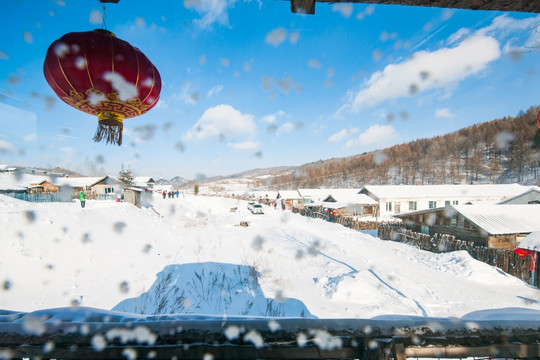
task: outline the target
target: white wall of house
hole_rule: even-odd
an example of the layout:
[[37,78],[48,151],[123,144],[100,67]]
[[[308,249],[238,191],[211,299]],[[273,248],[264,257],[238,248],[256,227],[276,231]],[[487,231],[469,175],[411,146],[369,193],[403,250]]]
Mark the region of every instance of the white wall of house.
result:
[[422,186],[406,186],[402,185],[394,186],[366,186],[366,188],[372,192],[371,197],[378,197],[379,207],[379,216],[384,217],[390,217],[397,214],[434,208],[439,208],[451,205],[463,205],[469,202],[480,203],[495,203],[519,194],[528,191],[529,187],[521,186],[517,184],[506,184],[502,185],[444,185]]
[[118,184],[98,184],[93,186],[91,190],[91,194],[93,197],[100,198],[105,198],[105,196],[111,199],[115,198],[121,194],[121,190]]
[[[380,200],[380,216],[391,216],[398,214],[427,209],[434,208],[444,207],[448,205],[461,205],[472,200],[468,200],[463,198],[450,198],[438,197],[429,199],[423,198],[393,199],[384,199]],[[476,201],[480,201],[477,198]]]

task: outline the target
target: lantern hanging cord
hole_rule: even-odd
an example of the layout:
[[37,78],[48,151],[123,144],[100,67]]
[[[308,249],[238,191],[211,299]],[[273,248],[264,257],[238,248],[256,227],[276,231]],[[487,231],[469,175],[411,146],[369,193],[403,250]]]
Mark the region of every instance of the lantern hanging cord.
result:
[[99,3],[100,3],[102,10],[102,29],[107,29],[106,24],[106,7],[104,3],[99,0],[95,0]]

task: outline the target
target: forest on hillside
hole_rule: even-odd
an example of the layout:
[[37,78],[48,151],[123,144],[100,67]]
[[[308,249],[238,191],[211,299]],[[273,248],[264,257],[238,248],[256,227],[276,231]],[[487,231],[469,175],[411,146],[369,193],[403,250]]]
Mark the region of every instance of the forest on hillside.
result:
[[537,117],[540,106],[531,108],[515,117],[508,117],[474,125],[449,134],[428,139],[420,139],[380,150],[349,157],[316,162],[304,165],[291,172],[274,176],[270,185],[267,181],[261,184],[277,189],[315,188],[357,188],[364,185],[407,184],[418,184],[422,185],[439,184],[508,183],[516,182],[537,184],[540,167],[540,130],[537,124]]

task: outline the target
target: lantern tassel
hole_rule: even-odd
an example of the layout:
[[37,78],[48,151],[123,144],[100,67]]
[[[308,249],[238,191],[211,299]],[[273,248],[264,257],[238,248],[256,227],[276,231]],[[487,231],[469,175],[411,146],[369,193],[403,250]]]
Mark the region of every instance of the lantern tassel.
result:
[[116,144],[120,146],[122,143],[122,136],[123,124],[121,115],[115,113],[107,112],[99,112],[98,115],[98,126],[95,134],[93,140],[96,142],[100,142],[104,141],[108,144]]

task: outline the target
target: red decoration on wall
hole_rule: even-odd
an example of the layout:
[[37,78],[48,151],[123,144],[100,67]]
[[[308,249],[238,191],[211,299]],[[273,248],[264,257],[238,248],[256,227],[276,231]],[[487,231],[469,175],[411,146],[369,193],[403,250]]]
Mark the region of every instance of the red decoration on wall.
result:
[[144,114],[158,102],[161,89],[161,78],[157,69],[140,50],[134,47],[127,42],[117,38],[113,33],[105,30],[93,30],[95,31],[69,33],[52,43],[48,49],[44,64],[44,74],[47,81],[58,97],[67,104],[81,111],[98,117],[98,127],[93,141],[104,141],[121,145],[122,139],[123,120]]
[[523,257],[531,255],[535,252],[532,251],[527,249],[517,248],[513,250],[515,251],[513,252],[517,253],[520,257]]

